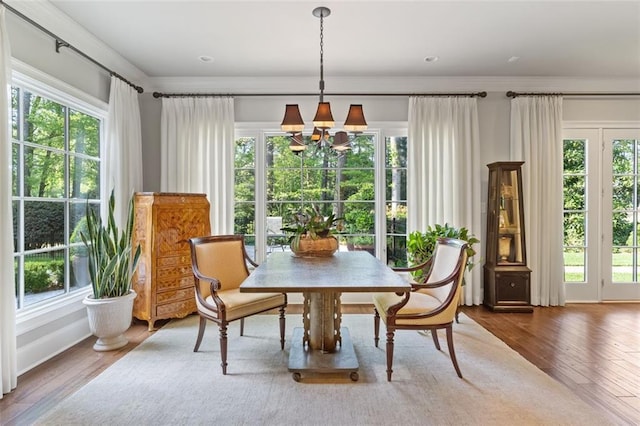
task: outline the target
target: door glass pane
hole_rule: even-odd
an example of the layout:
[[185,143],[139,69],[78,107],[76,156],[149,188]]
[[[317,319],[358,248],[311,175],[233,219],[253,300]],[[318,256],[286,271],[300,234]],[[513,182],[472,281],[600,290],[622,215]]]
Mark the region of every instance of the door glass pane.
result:
[[586,269],[585,258],[586,260],[586,254],[584,250],[576,248],[569,250],[565,249],[564,256],[564,262],[565,266],[564,273],[564,282],[582,282],[586,281],[585,271]]
[[614,140],[612,144],[612,219],[612,242],[613,254],[612,277],[613,283],[638,283],[637,267],[638,262],[638,140],[629,139],[627,140]]
[[586,195],[587,161],[586,151],[587,147],[587,141],[583,139],[564,139],[563,144],[563,181],[564,187],[563,192],[564,226],[564,282],[586,282],[586,227],[587,213],[586,206],[587,202]]

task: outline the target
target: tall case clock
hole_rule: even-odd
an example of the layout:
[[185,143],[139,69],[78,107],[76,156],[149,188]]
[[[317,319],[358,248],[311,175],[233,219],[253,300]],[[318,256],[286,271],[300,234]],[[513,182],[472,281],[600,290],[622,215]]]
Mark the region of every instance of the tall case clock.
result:
[[530,270],[527,266],[524,221],[522,177],[521,168],[524,162],[496,162],[487,165],[489,169],[486,240],[486,262],[484,266],[484,305],[493,311],[510,312],[533,312],[530,302]]

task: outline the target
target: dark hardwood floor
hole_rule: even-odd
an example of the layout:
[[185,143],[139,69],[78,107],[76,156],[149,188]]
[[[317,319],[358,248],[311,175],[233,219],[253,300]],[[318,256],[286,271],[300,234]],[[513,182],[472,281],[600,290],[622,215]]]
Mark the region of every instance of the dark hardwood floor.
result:
[[[533,314],[493,313],[482,307],[462,307],[464,312],[550,376],[563,383],[586,402],[606,412],[619,424],[640,424],[640,304],[571,304],[564,307],[535,308]],[[19,377],[17,388],[0,401],[0,425],[28,425],[56,404],[88,382],[151,335],[145,323],[136,321],[127,333],[130,343],[120,350],[100,353],[92,350],[95,338],[89,338]],[[346,314],[372,313],[371,305],[342,305]],[[300,306],[289,306],[288,313],[300,313]]]

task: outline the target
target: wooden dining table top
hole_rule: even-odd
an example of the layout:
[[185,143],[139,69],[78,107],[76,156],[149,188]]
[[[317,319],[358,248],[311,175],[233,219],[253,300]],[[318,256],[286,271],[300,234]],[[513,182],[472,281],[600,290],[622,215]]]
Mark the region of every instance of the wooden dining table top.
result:
[[240,286],[240,292],[333,292],[337,293],[350,292],[407,292],[411,290],[411,286],[407,279],[395,272],[381,261],[366,251],[355,251],[351,252],[337,252],[331,257],[298,257],[290,252],[275,252],[270,254],[265,261],[252,272]]

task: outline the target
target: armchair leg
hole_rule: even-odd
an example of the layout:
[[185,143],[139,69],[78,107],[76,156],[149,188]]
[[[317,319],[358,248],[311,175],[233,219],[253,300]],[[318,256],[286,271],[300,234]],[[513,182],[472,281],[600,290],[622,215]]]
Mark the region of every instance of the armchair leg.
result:
[[207,319],[201,316],[200,315],[199,322],[199,329],[197,339],[193,351],[196,352],[198,351],[200,345],[203,338],[204,332],[206,327],[206,323]]
[[446,333],[449,352],[452,362],[459,378],[463,378],[463,377],[459,368],[456,357],[453,342],[452,326],[453,325],[449,324],[446,329]]
[[432,336],[435,346],[438,351],[442,350],[441,349],[438,338],[437,334],[437,330],[436,328],[432,328],[431,331]]
[[387,368],[386,373],[387,371],[387,380],[391,382],[392,371],[393,373],[392,366],[393,362],[394,340],[394,331],[387,330],[386,334],[387,338],[386,348]]
[[457,309],[456,307],[455,317],[455,321],[458,325],[459,323],[459,319],[460,305],[458,305]]
[[244,318],[241,318],[240,321],[240,336],[243,336],[244,334]]
[[223,376],[227,374],[227,326],[225,322],[220,325],[220,342],[221,364]]
[[285,308],[283,305],[279,310],[280,314],[279,319],[280,334],[281,340],[280,338],[281,344],[281,350],[285,349],[284,348],[285,340],[285,331],[286,325],[285,312]]
[[374,341],[375,347],[378,347],[379,341],[379,339],[380,317],[378,311],[374,307]]

